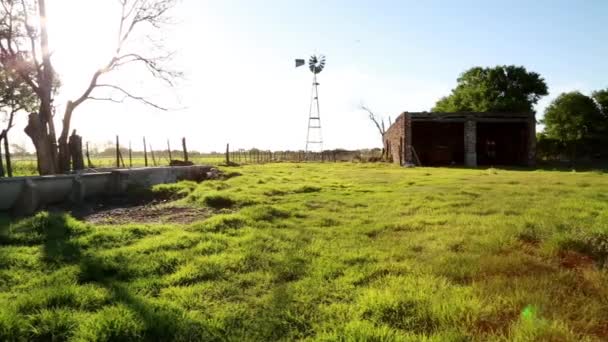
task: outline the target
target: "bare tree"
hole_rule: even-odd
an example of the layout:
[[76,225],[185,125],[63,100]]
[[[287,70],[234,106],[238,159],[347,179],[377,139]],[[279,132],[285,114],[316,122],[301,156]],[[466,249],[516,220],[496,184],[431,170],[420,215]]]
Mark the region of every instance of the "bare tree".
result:
[[[93,73],[88,85],[78,97],[67,102],[63,116],[61,134],[57,140],[53,120],[53,91],[57,84],[48,47],[48,31],[46,25],[46,7],[45,0],[20,0],[20,6],[16,6],[17,0],[0,0],[4,11],[0,15],[1,24],[7,34],[0,38],[0,52],[14,62],[12,68],[34,91],[40,99],[40,107],[38,113],[31,113],[25,131],[32,140],[37,151],[39,170],[40,174],[49,174],[70,171],[70,152],[68,142],[71,120],[75,109],[87,100],[101,100],[121,103],[127,99],[135,100],[161,110],[165,108],[116,84],[100,82],[103,76],[132,65],[142,65],[154,78],[159,79],[172,87],[174,78],[181,76],[179,72],[169,70],[166,66],[173,54],[162,51],[155,55],[134,52],[129,46],[133,46],[135,30],[160,30],[168,21],[168,11],[173,8],[178,0],[117,0],[121,10],[116,22],[118,26],[118,34],[113,55],[108,62]],[[30,21],[29,17],[38,17],[37,26]],[[10,32],[26,32],[17,38]],[[145,51],[158,51],[159,49],[150,48]],[[155,41],[147,41],[156,47]],[[102,94],[95,94],[101,90]]]
[[[367,112],[369,118],[374,124],[378,130],[382,138],[384,136],[386,132],[386,131],[384,119],[376,116],[371,109],[369,109],[366,105],[362,104],[361,103],[360,108],[360,109],[365,111],[366,112]],[[390,117],[389,118],[389,128],[392,123]]]
[[[383,118],[379,118],[370,108],[363,104],[361,104],[359,108],[367,113],[369,118],[374,124],[380,134],[382,142],[383,150],[383,159],[386,153],[388,153],[387,148],[385,145],[384,137],[387,130],[385,126],[385,122]],[[390,116],[388,117],[389,128],[392,124]]]

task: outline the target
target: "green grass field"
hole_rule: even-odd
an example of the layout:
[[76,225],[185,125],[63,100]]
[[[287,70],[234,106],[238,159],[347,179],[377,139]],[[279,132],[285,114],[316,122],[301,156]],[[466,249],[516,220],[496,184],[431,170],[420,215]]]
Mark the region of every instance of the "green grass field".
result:
[[522,171],[425,168],[406,169],[384,164],[332,164],[274,164],[246,166],[224,169],[242,174],[225,180],[161,186],[154,191],[185,196],[167,206],[206,207],[216,215],[188,224],[160,224],[98,225],[79,221],[66,214],[44,213],[17,221],[0,216],[0,341],[83,341],[254,341],[302,340],[343,341],[608,341],[608,174],[597,172]]

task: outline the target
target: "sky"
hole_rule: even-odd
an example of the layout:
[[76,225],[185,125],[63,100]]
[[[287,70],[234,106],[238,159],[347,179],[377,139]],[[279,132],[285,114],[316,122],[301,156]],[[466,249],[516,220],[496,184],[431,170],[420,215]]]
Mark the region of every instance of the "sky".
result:
[[[608,87],[608,0],[553,1],[328,1],[182,0],[171,13],[172,22],[162,33],[165,48],[175,52],[171,67],[185,74],[172,89],[137,70],[126,70],[108,77],[111,81],[171,109],[163,112],[134,102],[116,103],[88,101],[74,112],[72,125],[86,141],[100,145],[119,135],[124,145],[131,141],[134,149],[141,149],[141,139],[145,135],[156,150],[164,147],[168,138],[176,148],[182,137],[186,137],[190,149],[221,152],[229,142],[232,148],[303,149],[305,145],[312,76],[306,67],[295,68],[294,59],[321,53],[327,57],[326,69],[319,75],[319,96],[325,148],[368,148],[382,146],[379,134],[360,107],[363,103],[380,116],[394,118],[404,111],[428,111],[440,97],[448,95],[460,73],[473,66],[521,65],[544,76],[551,93],[536,106],[538,120],[548,103],[562,92],[578,90],[584,93]],[[94,71],[112,55],[120,12],[115,0],[47,0],[48,16],[53,63],[64,84],[56,98],[58,131],[65,102],[80,96]],[[23,132],[26,115],[21,115],[12,138],[13,142],[31,144]],[[142,40],[134,40],[131,45],[139,50],[146,47]],[[143,30],[136,38],[151,33]]]

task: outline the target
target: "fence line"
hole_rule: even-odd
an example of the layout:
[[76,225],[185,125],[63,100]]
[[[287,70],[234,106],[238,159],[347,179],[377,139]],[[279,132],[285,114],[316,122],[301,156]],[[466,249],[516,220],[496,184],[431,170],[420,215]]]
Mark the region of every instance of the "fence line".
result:
[[[185,165],[198,164],[227,165],[258,164],[288,162],[294,163],[315,162],[377,161],[381,160],[382,152],[378,150],[357,151],[337,150],[330,150],[319,152],[291,151],[275,151],[255,149],[245,149],[241,148],[233,149],[227,144],[225,153],[216,152],[208,153],[203,153],[187,150],[186,138],[182,138],[181,144],[182,150],[172,150],[170,140],[167,140],[167,149],[161,150],[154,150],[149,142],[143,137],[143,151],[134,151],[130,140],[126,146],[121,146],[120,137],[116,136],[114,151],[107,149],[101,153],[95,153],[89,149],[89,142],[85,143],[86,149],[80,151],[86,159],[87,167],[91,169],[106,168],[131,168],[153,166]],[[14,176],[37,175],[37,160],[35,155],[22,156],[14,155],[12,159],[12,169]],[[128,155],[128,164],[124,161]]]

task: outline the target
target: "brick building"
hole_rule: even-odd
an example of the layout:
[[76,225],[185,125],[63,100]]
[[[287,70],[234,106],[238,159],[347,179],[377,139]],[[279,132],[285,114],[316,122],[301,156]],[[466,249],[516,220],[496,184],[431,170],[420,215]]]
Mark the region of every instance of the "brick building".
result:
[[474,113],[470,112],[448,113],[438,113],[422,112],[414,113],[404,112],[395,121],[384,134],[384,147],[394,162],[402,165],[411,164],[427,166],[442,165],[463,165],[467,166],[488,165],[520,165],[533,166],[536,158],[536,123],[534,113]]

